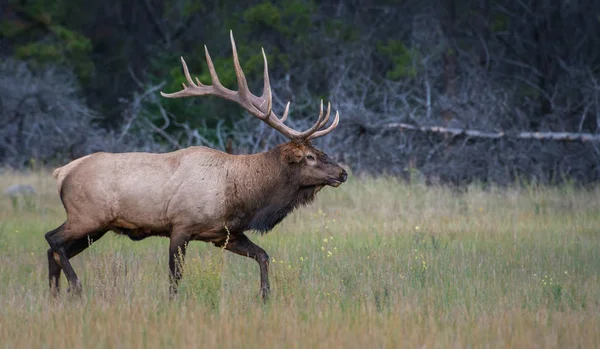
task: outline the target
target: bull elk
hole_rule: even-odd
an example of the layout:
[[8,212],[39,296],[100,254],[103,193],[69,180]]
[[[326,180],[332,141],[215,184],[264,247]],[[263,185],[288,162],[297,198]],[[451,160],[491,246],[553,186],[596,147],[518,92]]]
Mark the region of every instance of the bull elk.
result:
[[84,250],[110,230],[136,241],[152,236],[169,237],[170,295],[176,294],[178,283],[182,275],[182,265],[188,242],[194,240],[209,242],[234,253],[252,258],[258,262],[260,269],[260,289],[263,300],[268,297],[270,290],[268,276],[269,258],[266,252],[247,238],[244,231],[268,232],[296,208],[312,202],[317,192],[325,186],[337,187],[347,179],[347,172],[327,155],[313,146],[310,140],[327,135],[338,126],[339,116],[337,112],[331,125],[326,128],[330,115],[330,105],[324,114],[322,101],[318,119],[312,127],[301,132],[285,125],[290,103],[286,107],[281,118],[272,111],[272,97],[266,56],[263,48],[264,72],[264,93],[259,97],[251,93],[239,61],[233,36],[230,32],[238,92],[225,88],[220,82],[206,46],[205,55],[213,85],[205,85],[192,80],[185,61],[181,58],[184,74],[187,82],[179,92],[160,94],[168,98],[214,95],[237,103],[250,113],[285,136],[289,141],[263,153],[247,155],[233,155],[205,147],[192,147],[162,154],[134,152],[130,153],[95,153],[75,160],[53,172],[67,217],[63,224],[45,234],[48,243],[49,283],[51,294],[58,295],[60,272],[64,271],[72,293],[81,294],[82,286],[69,260]]

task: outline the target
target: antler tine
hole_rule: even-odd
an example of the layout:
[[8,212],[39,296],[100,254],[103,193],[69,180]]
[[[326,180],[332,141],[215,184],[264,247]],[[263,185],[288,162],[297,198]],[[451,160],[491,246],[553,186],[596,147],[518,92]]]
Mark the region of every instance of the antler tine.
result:
[[297,132],[297,134],[293,136],[295,137],[293,138],[300,139],[310,139],[309,137],[314,133],[321,127],[321,123],[323,122],[323,113],[322,100],[321,102],[321,106],[319,116],[317,121],[308,130],[301,132]]
[[233,54],[233,58],[235,70],[236,75],[238,84],[238,92],[245,95],[249,90],[246,79],[240,64],[236,46],[232,31],[230,31],[230,36]]
[[183,89],[180,91],[172,93],[168,93],[160,92],[163,97],[170,98],[176,98],[194,96],[200,96],[214,94],[228,99],[232,99],[231,93],[233,92],[226,89],[222,86],[218,78],[208,51],[205,46],[205,51],[207,58],[207,62],[213,84],[212,86],[207,86],[201,83],[196,76],[196,82],[193,81],[186,63],[183,57],[181,57],[182,66],[187,83],[182,83]]
[[329,120],[330,118],[331,107],[331,103],[329,101],[327,107],[327,112],[324,121],[322,123],[321,127],[325,126]]
[[339,122],[339,113],[337,110],[336,113],[333,123],[327,128],[323,130],[320,130],[315,132],[308,137],[309,140],[324,136],[328,134],[332,131],[338,126]]
[[[251,113],[262,120],[264,120],[269,117],[272,108],[270,100],[271,100],[271,92],[269,87],[268,91],[268,95],[267,106],[268,112],[264,113],[257,108],[251,101],[251,97],[257,97],[250,93],[246,78],[244,74],[240,64],[236,46],[232,31],[230,29],[230,37],[231,41],[234,65],[237,80],[238,84],[238,95],[243,98],[239,102]],[[266,63],[266,56],[264,56],[265,60]],[[264,69],[267,69],[266,65]]]
[[246,78],[244,74],[240,64],[236,46],[232,31],[230,31],[230,36],[233,54],[233,58],[235,71],[238,84],[238,93],[245,101],[249,102],[247,106],[250,112],[256,116],[262,119],[269,116],[270,113],[263,113],[250,102],[249,97],[250,93]]
[[207,47],[208,46],[204,45],[205,53],[205,59],[206,57],[207,64],[211,78],[212,83],[215,88],[219,89],[223,86],[222,85],[217,74],[212,60]]
[[[270,80],[268,70],[268,64],[264,48],[261,48],[263,57],[264,65],[264,79],[263,94],[262,96],[263,100],[266,96],[267,104],[267,110],[265,113],[266,118],[271,115],[272,109],[272,92],[270,84]],[[286,109],[286,113],[283,117],[287,118],[287,107]],[[285,121],[285,119],[281,120],[279,121]]]
[[[189,70],[185,61],[183,57],[181,56],[180,58],[181,60],[184,72],[184,75],[188,83],[191,87],[197,87],[197,86],[193,81],[189,72]],[[185,85],[184,86],[185,88]]]
[[182,83],[183,87],[183,90],[173,93],[168,94],[161,91],[160,93],[163,97],[172,98],[191,96],[195,95],[192,90],[199,87],[192,79],[189,70],[185,61],[183,57],[180,57],[182,64],[184,75],[188,84]]
[[283,116],[278,120],[282,123],[286,121],[288,117],[288,115],[290,104],[292,102],[288,101],[287,105],[286,103],[286,108],[285,108]]
[[[327,112],[324,119],[323,120],[320,124],[319,129],[326,125],[329,120],[330,116],[330,109],[331,105],[328,101]],[[321,100],[321,113],[323,109],[323,100]]]

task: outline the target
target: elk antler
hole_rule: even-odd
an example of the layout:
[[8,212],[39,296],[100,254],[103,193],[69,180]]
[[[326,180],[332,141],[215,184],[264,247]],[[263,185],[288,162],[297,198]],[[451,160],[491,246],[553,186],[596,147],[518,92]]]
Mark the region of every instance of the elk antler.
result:
[[168,94],[161,92],[162,97],[175,98],[195,96],[214,95],[237,103],[249,112],[291,140],[299,141],[312,139],[326,135],[336,128],[339,122],[339,115],[337,111],[333,122],[329,127],[322,129],[328,121],[330,116],[330,104],[328,103],[327,112],[324,117],[322,100],[318,120],[312,127],[302,132],[292,129],[284,124],[288,114],[290,102],[288,102],[281,119],[272,111],[272,96],[268,70],[267,59],[263,48],[262,53],[264,61],[264,83],[263,94],[259,97],[252,94],[249,90],[245,76],[240,65],[233,35],[230,31],[234,64],[238,85],[238,91],[230,90],[221,84],[206,46],[204,46],[206,59],[211,77],[212,85],[203,85],[196,76],[196,83],[192,80],[185,61],[181,56],[184,74],[188,85],[183,82],[183,90]]

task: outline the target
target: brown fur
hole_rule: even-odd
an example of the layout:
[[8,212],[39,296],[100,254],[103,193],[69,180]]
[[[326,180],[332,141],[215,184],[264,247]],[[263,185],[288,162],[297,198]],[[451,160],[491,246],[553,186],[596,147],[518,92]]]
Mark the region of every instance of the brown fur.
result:
[[272,97],[268,75],[266,55],[263,50],[265,84],[263,97],[251,94],[240,66],[232,33],[230,33],[235,68],[239,91],[232,91],[221,86],[207,50],[206,55],[213,86],[195,84],[182,57],[182,63],[187,83],[182,91],[162,95],[168,98],[214,95],[236,102],[264,122],[291,140],[267,152],[253,155],[232,155],[204,147],[193,147],[166,154],[134,153],[115,154],[103,153],[93,154],[74,161],[54,171],[60,196],[67,213],[67,221],[45,235],[50,247],[48,251],[49,284],[52,292],[57,294],[61,269],[76,293],[81,293],[81,284],[68,259],[86,249],[92,242],[98,240],[110,229],[138,241],[150,236],[170,237],[169,256],[171,294],[176,293],[187,245],[190,240],[200,240],[212,243],[237,254],[253,258],[259,263],[262,295],[265,300],[269,292],[268,269],[269,258],[264,250],[251,242],[243,233],[248,230],[268,232],[297,207],[311,202],[324,185],[338,186],[347,179],[347,173],[326,155],[309,144],[311,139],[324,136],[337,127],[340,118],[337,112],[331,125],[325,128],[330,116],[330,104],[325,115],[322,102],[319,117],[314,125],[306,131],[300,132],[285,125],[289,102],[281,118],[272,112]]
[[[150,236],[169,236],[173,249],[182,249],[187,241],[200,240],[222,246],[227,239],[232,242],[232,252],[248,255],[254,254],[263,259],[266,253],[247,239],[242,232],[249,230],[268,232],[298,206],[309,204],[324,185],[336,186],[346,180],[346,172],[323,153],[306,141],[285,143],[265,153],[249,155],[232,155],[204,147],[192,147],[169,153],[158,154],[148,153],[96,153],[76,160],[54,171],[61,199],[67,213],[67,222],[46,235],[51,247],[53,259],[63,251],[67,259],[83,250],[84,240],[92,238],[97,241],[108,229],[127,236],[134,240],[140,240]],[[172,267],[172,276],[178,280],[177,267]],[[66,272],[64,260],[56,261]],[[57,278],[55,286],[51,275],[50,286],[58,288]],[[78,279],[67,276],[77,287]]]

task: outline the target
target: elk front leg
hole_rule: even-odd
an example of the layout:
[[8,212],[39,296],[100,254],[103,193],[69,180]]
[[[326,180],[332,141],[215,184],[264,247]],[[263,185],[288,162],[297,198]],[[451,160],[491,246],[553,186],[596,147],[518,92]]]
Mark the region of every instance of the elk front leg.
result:
[[226,247],[224,248],[234,253],[244,256],[252,258],[258,262],[260,269],[260,289],[263,302],[268,299],[270,292],[270,287],[268,274],[269,262],[269,257],[265,251],[260,247],[247,238],[244,234],[231,235]]
[[170,292],[170,297],[173,298],[177,294],[178,290],[178,284],[182,276],[184,262],[187,246],[189,239],[179,236],[172,235],[170,240],[169,255],[169,260],[170,276],[169,274],[170,286],[169,290]]

